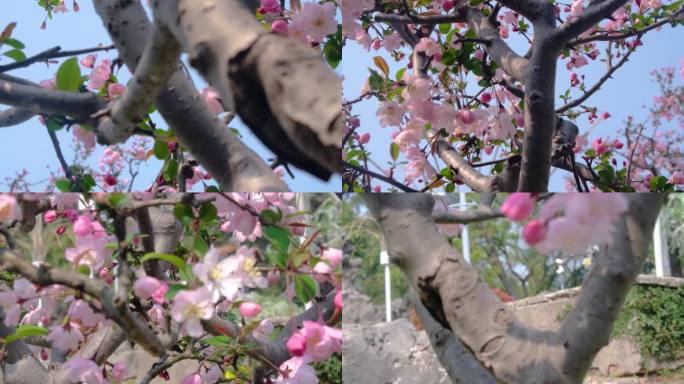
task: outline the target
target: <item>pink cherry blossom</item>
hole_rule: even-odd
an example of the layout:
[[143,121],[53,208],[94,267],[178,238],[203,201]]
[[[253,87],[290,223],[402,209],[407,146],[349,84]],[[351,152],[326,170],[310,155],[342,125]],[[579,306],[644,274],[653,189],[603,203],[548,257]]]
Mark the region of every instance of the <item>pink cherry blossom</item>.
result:
[[521,221],[527,219],[532,213],[536,204],[536,197],[529,193],[511,193],[505,200],[501,207],[501,211],[508,219],[515,221]]
[[237,255],[227,257],[221,260],[218,248],[211,247],[202,260],[193,266],[193,271],[199,280],[203,283],[205,288],[209,291],[210,297],[213,302],[218,302],[219,298],[222,296],[231,301],[235,300],[241,291],[243,284],[240,270],[245,260]]
[[79,343],[84,341],[84,337],[81,331],[81,327],[77,322],[70,321],[63,325],[54,325],[49,327],[50,333],[46,336],[46,340],[52,342],[52,347],[65,352],[77,349],[79,345]]
[[382,102],[376,114],[379,118],[381,127],[395,126],[399,126],[401,123],[401,119],[405,112],[403,108],[399,104],[389,101],[391,102]]
[[323,4],[313,3],[304,3],[301,11],[294,16],[289,26],[289,30],[292,35],[305,37],[314,42],[321,42],[328,35],[337,32],[337,22],[335,18],[336,5],[332,2],[327,2]]
[[292,334],[286,343],[286,347],[291,355],[299,357],[303,355],[306,350],[306,337],[298,332],[293,334]]
[[181,380],[180,384],[202,384],[203,382],[202,377],[197,373],[193,373],[186,376]]
[[94,234],[83,236],[76,236],[75,247],[67,248],[65,252],[65,258],[76,265],[84,265],[89,267],[93,270],[97,270],[102,267],[107,259],[112,255],[113,251],[105,246],[110,242],[115,242],[114,236],[98,236]]
[[287,35],[289,30],[289,27],[287,21],[280,19],[274,21],[271,25],[271,32],[276,33],[283,35]]
[[541,242],[545,238],[546,234],[546,227],[541,221],[537,220],[533,220],[526,224],[523,230],[523,237],[526,242],[531,245],[535,245]]
[[66,365],[69,369],[68,377],[71,382],[81,382],[87,384],[107,384],[107,380],[103,377],[102,370],[96,363],[91,360],[78,356],[74,356]]
[[258,303],[250,302],[242,302],[239,307],[239,310],[242,316],[246,318],[250,318],[258,316],[261,311],[261,307]]
[[332,268],[336,268],[341,262],[343,257],[343,253],[341,249],[332,248],[328,248],[323,250],[321,255],[321,259],[328,262]]
[[303,327],[299,332],[306,338],[306,349],[304,354],[310,357],[314,361],[323,361],[328,359],[335,352],[341,353],[342,343],[341,339],[342,335],[341,330],[337,329],[312,321],[303,321]]
[[114,99],[120,97],[124,92],[126,88],[123,84],[113,83],[108,85],[108,95],[110,99]]
[[434,56],[441,53],[441,48],[437,42],[430,38],[422,37],[414,49],[418,52],[424,52],[428,56]]
[[31,309],[36,302],[37,293],[34,285],[24,278],[21,278],[14,281],[12,290],[4,291],[0,291],[0,304],[5,314],[4,323],[9,326],[13,326],[18,324],[22,309]]
[[57,220],[58,216],[58,213],[54,210],[49,210],[45,212],[43,216],[45,222],[49,224]]
[[339,289],[334,298],[334,302],[336,306],[339,310],[342,310],[342,291],[340,290]]
[[108,59],[103,59],[98,66],[94,67],[90,74],[89,78],[90,78],[87,88],[94,91],[98,90],[103,87],[106,81],[110,79],[111,73],[111,61]]
[[123,362],[117,362],[113,365],[112,370],[112,378],[115,382],[119,383],[123,381],[124,379],[128,374],[128,369]]
[[0,223],[8,224],[21,218],[21,209],[16,199],[13,195],[7,194],[0,194]]
[[260,6],[258,10],[260,13],[264,14],[268,13],[275,14],[280,14],[282,9],[281,10],[280,2],[277,0],[261,0],[260,2]]
[[276,383],[281,384],[316,384],[319,382],[314,369],[307,364],[307,360],[299,357],[294,357],[284,362],[279,368],[281,372],[285,372],[285,374],[281,373],[277,378]]
[[182,290],[174,296],[171,311],[171,316],[176,322],[183,323],[182,330],[187,334],[194,337],[199,337],[203,335],[204,331],[200,321],[202,319],[206,320],[210,319],[213,314],[213,306],[210,293],[205,287],[194,290]]
[[94,132],[84,129],[79,125],[75,125],[72,129],[73,135],[75,140],[82,143],[84,148],[87,152],[91,152],[95,148],[96,142],[96,135]]
[[157,279],[153,277],[148,276],[144,276],[135,281],[133,287],[135,295],[142,299],[148,299],[162,286],[162,282]]
[[80,199],[80,194],[76,193],[56,193],[51,196],[50,199],[51,206],[59,211],[63,211],[68,208],[72,208],[77,205]]
[[[326,275],[332,272],[332,269],[328,263],[322,261],[318,261],[315,265],[313,269],[313,272],[319,275]],[[315,276],[318,277],[320,276]]]
[[88,68],[93,68],[96,60],[97,55],[95,54],[91,54],[89,55],[88,55],[84,58],[80,60],[80,64],[85,67]]

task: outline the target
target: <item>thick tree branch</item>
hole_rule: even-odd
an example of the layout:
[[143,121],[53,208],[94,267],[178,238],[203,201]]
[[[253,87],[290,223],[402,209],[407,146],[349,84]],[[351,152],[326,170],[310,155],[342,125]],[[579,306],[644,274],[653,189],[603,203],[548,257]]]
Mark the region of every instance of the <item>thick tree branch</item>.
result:
[[[224,190],[249,192],[268,191],[286,191],[287,187],[273,172],[267,164],[245,145],[210,112],[199,96],[197,90],[180,68],[171,77],[157,98],[156,103],[159,111],[181,142],[215,179]],[[94,0],[95,7],[125,63],[134,72],[139,58],[143,54],[146,41],[150,33],[151,25],[140,3],[123,0]]]
[[508,191],[515,190],[515,185],[517,181],[517,161],[519,161],[519,156],[506,160],[506,164],[505,171],[500,174],[487,176],[478,171],[444,140],[440,140],[435,143],[434,149],[436,154],[448,165],[452,168],[455,173],[456,178],[462,182],[474,191],[479,192],[487,192]]
[[100,119],[97,127],[98,141],[104,144],[116,144],[126,141],[134,131],[135,125],[143,119],[159,93],[160,89],[167,81],[177,68],[177,63],[181,52],[178,43],[165,26],[155,23],[149,41],[137,66],[132,80],[127,84],[127,88],[120,98],[111,103],[105,113]]
[[484,206],[480,206],[476,210],[464,211],[435,212],[432,216],[434,221],[439,224],[468,224],[491,220],[502,217],[503,215],[499,209]]
[[573,39],[585,32],[605,18],[609,17],[617,10],[627,2],[627,0],[603,0],[605,1],[594,2],[588,7],[580,15],[569,20],[559,27],[553,34],[552,39],[557,46],[563,46]]
[[589,275],[584,282],[578,299],[575,306],[561,326],[558,342],[564,346],[565,352],[558,361],[572,382],[580,382],[590,367],[594,357],[602,347],[608,343],[613,323],[648,254],[654,226],[665,198],[665,194],[625,194],[629,201],[629,210],[616,225],[613,245],[604,247],[596,258]]
[[515,80],[522,81],[524,77],[523,74],[528,63],[528,60],[522,57],[512,50],[508,44],[499,36],[499,32],[491,23],[487,17],[483,15],[481,11],[471,8],[467,8],[466,15],[469,26],[475,31],[478,37],[489,40],[490,44],[486,48],[487,52],[497,64],[504,71]]
[[95,122],[90,116],[97,111],[106,107],[106,101],[93,93],[81,93],[67,92],[47,89],[35,86],[5,80],[6,76],[0,79],[0,103],[24,109],[32,112],[36,114],[45,114],[66,115],[71,116],[83,122],[91,124]]
[[239,0],[226,0],[218,2],[213,0],[169,0],[154,3],[155,17],[167,26],[189,54],[190,62],[220,94],[230,109],[234,109],[256,135],[283,161],[288,162],[322,179],[328,179],[331,173],[339,173],[341,169],[341,143],[344,130],[341,107],[341,80],[322,58],[320,52],[283,36],[267,33],[255,18],[254,13]]
[[498,2],[506,7],[511,9],[516,12],[533,22],[536,22],[544,13],[544,12],[548,7],[549,3],[543,0],[498,0]]
[[9,127],[17,125],[29,120],[36,115],[33,111],[27,109],[15,108],[10,108],[0,112],[0,128],[5,127]]
[[165,348],[151,329],[126,308],[120,311],[115,304],[115,296],[113,291],[104,281],[94,278],[90,278],[75,271],[57,268],[42,263],[38,268],[13,253],[4,249],[0,249],[0,267],[20,274],[35,284],[42,286],[57,284],[63,285],[85,293],[99,300],[102,306],[104,315],[114,321],[126,331],[127,336],[130,340],[139,344],[153,355],[160,356],[165,352]]

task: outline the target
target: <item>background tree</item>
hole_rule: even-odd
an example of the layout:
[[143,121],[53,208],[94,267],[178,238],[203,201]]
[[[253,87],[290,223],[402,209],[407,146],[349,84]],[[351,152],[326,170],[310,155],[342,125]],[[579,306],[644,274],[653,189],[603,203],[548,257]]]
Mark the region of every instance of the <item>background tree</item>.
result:
[[[60,46],[27,58],[24,43],[11,37],[17,23],[8,24],[0,39],[0,44],[11,48],[3,54],[16,62],[0,65],[0,102],[13,107],[1,112],[0,126],[14,126],[38,114],[43,117],[62,169],[56,186],[62,191],[89,191],[96,187],[106,190],[126,190],[127,185],[120,177],[125,165],[121,159],[126,154],[121,145],[133,135],[155,139],[152,149],[149,141],[137,140],[128,156],[138,162],[129,165],[131,176],[127,181],[132,184],[139,163],[153,155],[165,162],[153,184],[185,190],[188,181],[213,177],[222,189],[232,191],[284,191],[288,187],[271,169],[283,164],[278,173],[289,171],[289,163],[323,180],[339,172],[342,129],[340,79],[333,69],[341,60],[335,2],[295,4],[287,10],[277,2],[265,0],[260,4],[248,2],[164,2],[150,10],[155,16],[151,23],[140,1],[103,0],[92,2],[112,40],[113,46],[63,52]],[[87,153],[96,142],[111,146],[108,166],[96,173],[77,164],[68,164],[62,153],[54,132],[63,128],[72,129]],[[227,126],[237,114],[278,158],[270,165],[260,158]],[[25,79],[10,75],[11,71],[42,62],[48,63],[64,57],[68,58],[56,70],[55,78],[38,86],[38,79]],[[197,91],[180,59],[182,52],[189,53],[189,62],[213,88]],[[64,0],[42,0],[38,2],[49,17],[69,10]],[[133,77],[125,86],[117,80],[118,68],[126,65]],[[92,53],[115,49],[118,56],[97,62]],[[149,115],[158,110],[170,129],[159,128]],[[90,75],[81,74],[81,68],[91,68]],[[74,1],[71,10],[78,11],[79,5]],[[76,55],[87,55],[79,62]]]
[[[547,191],[552,167],[571,172],[572,187],[580,191],[596,188],[604,191],[669,190],[682,183],[682,141],[675,129],[655,152],[652,147],[669,128],[658,129],[657,121],[648,121],[634,129],[631,119],[626,122],[627,140],[599,135],[591,148],[585,149],[587,135],[591,131],[579,117],[586,117],[590,126],[609,118],[611,114],[587,103],[642,44],[642,35],[668,25],[677,26],[684,22],[684,9],[681,1],[517,1],[441,1],[391,3],[353,0],[342,5],[344,35],[349,40],[355,40],[367,50],[384,48],[389,54],[373,56],[374,65],[359,97],[345,101],[344,106],[349,118],[343,143],[345,163],[344,188],[349,191],[368,191],[380,188],[380,182],[403,191],[426,190],[443,187],[447,192],[455,190],[455,184],[464,184],[474,191]],[[366,150],[374,132],[354,114],[353,107],[367,99],[376,99],[379,103],[377,114],[380,127],[393,127],[389,150],[379,155]],[[607,66],[593,84],[580,71],[591,62],[604,62]],[[668,100],[668,109],[681,116],[682,97],[663,89],[662,97]],[[571,73],[567,89],[557,89],[557,65],[560,60]],[[398,70],[390,74],[390,64]],[[398,63],[387,63],[386,57]],[[385,164],[384,153],[390,156]]]
[[[433,217],[434,198],[426,194],[367,194],[362,197],[383,231],[392,262],[400,267],[418,293],[421,304],[417,309],[438,356],[454,382],[492,383],[498,380],[511,383],[538,382],[581,383],[595,355],[608,341],[614,320],[647,255],[654,225],[665,196],[660,194],[616,195],[555,195],[545,202],[538,216],[528,221],[521,233],[525,241],[544,253],[563,251],[574,255],[594,244],[601,244],[576,302],[558,331],[538,331],[520,322],[492,291],[439,230]],[[516,221],[527,220],[534,209],[536,197],[521,195],[509,197],[500,210],[510,219]],[[483,220],[499,212],[482,210],[478,212],[459,213],[462,221]],[[445,330],[457,336],[447,343],[437,338]],[[594,224],[586,229],[588,219]],[[444,353],[449,350],[460,353]]]
[[[333,327],[340,323],[341,305],[339,266],[342,258],[341,250],[330,247],[341,243],[340,233],[333,228],[317,225],[316,218],[334,217],[338,209],[337,197],[287,194],[175,194],[161,195],[145,194],[54,194],[0,195],[0,380],[4,383],[119,383],[131,381],[148,383],[158,376],[169,379],[168,369],[182,361],[197,361],[192,370],[172,380],[184,383],[237,381],[262,383],[273,382],[338,383],[341,376],[341,331]],[[158,359],[146,372],[132,372],[114,353],[125,341]]]

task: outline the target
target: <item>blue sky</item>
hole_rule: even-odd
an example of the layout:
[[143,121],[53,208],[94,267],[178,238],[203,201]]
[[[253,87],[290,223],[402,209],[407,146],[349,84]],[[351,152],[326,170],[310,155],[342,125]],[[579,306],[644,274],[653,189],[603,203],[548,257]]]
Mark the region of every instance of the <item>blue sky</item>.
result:
[[[684,31],[682,27],[674,29],[667,25],[662,30],[649,32],[642,38],[643,44],[604,86],[585,103],[610,112],[612,117],[596,126],[592,131],[604,137],[610,135],[614,137],[627,115],[634,115],[636,121],[641,121],[648,111],[643,106],[648,106],[658,91],[657,84],[652,81],[651,70],[671,66],[679,68],[681,59],[684,58],[684,45],[681,41]],[[349,41],[343,51],[342,69],[345,76],[343,84],[345,99],[350,100],[359,97],[362,85],[368,76],[368,67],[375,68],[372,60],[373,56],[382,55],[390,66],[392,76],[401,67],[389,57],[384,47],[377,51],[366,52],[357,42]],[[388,150],[392,128],[380,128],[376,116],[377,102],[373,100],[356,103],[351,113],[360,115],[361,127],[356,130],[360,133],[370,132],[373,138],[364,147],[372,153],[370,158],[375,160],[379,165],[387,168],[387,163],[390,159]],[[606,64],[593,62],[576,72],[586,75],[586,85],[591,86],[604,72]],[[556,89],[557,93],[569,87],[569,74],[563,62],[559,62]],[[549,190],[565,190],[565,176],[570,174],[557,169],[552,176]],[[579,117],[578,125],[582,134],[590,128],[585,117]],[[520,53],[524,53],[528,47],[515,40],[511,45]],[[394,178],[403,182],[403,173],[397,172]],[[390,186],[379,181],[384,190]],[[605,49],[605,45],[599,45],[599,49]],[[682,84],[682,79],[678,78],[678,83]],[[404,47],[403,52],[409,51]],[[404,159],[401,155],[399,161]],[[375,167],[370,168],[377,171]]]
[[[12,36],[26,44],[24,52],[29,56],[58,45],[64,50],[72,50],[93,47],[99,44],[109,45],[111,41],[93,7],[92,2],[87,0],[79,1],[80,13],[73,12],[57,14],[48,22],[45,31],[39,28],[45,17],[45,13],[34,0],[13,0],[10,11],[4,12],[0,18],[0,29],[12,22],[18,22]],[[13,127],[0,129],[0,190],[7,190],[3,180],[24,168],[30,171],[28,181],[40,182],[31,188],[37,191],[45,188],[49,174],[47,166],[51,166],[52,170],[58,170],[58,162],[45,127],[34,117],[27,122]],[[327,182],[323,182],[293,167],[295,179],[285,176],[285,181],[293,191],[340,191],[341,179],[338,174]],[[26,78],[36,82],[53,77],[59,64],[53,64],[48,67],[42,62],[27,68],[9,72],[10,74]],[[160,169],[162,163],[154,158],[141,168],[141,173],[134,185],[134,190],[141,190],[147,188]],[[255,150],[262,158],[269,159],[274,157],[237,118],[231,126],[239,129],[247,145]],[[73,158],[71,132],[58,131],[58,136],[67,161]],[[191,68],[192,77],[199,90],[206,86],[206,82]],[[97,160],[104,147],[99,146],[89,162],[93,168],[97,168]],[[122,69],[118,75],[119,82],[125,83],[131,77],[126,69]],[[100,52],[97,58],[115,58],[117,53],[113,50],[108,52]],[[166,127],[162,117],[155,113],[152,118],[162,127]],[[0,64],[9,64],[12,60],[2,56]],[[71,10],[71,1],[67,1],[67,5]],[[6,106],[0,106],[0,110],[4,110]],[[4,46],[1,52],[8,50]]]

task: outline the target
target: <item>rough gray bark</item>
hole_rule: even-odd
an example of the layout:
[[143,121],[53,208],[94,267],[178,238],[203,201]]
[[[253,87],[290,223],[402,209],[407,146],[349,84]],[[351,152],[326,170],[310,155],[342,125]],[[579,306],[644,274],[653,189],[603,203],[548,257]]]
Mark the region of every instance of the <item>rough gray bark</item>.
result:
[[435,145],[435,153],[448,165],[452,168],[457,179],[476,192],[506,192],[515,191],[518,180],[518,176],[520,169],[519,160],[519,156],[514,156],[505,160],[505,167],[502,173],[488,176],[484,175],[477,170],[444,140],[438,140]]
[[169,28],[190,56],[190,62],[219,92],[229,108],[234,109],[260,139],[282,160],[305,170],[322,179],[328,179],[331,174],[341,170],[341,144],[343,133],[341,102],[341,80],[326,64],[318,51],[276,34],[268,34],[254,17],[254,12],[239,0],[201,0],[197,1],[168,0],[154,3],[155,17]]
[[[217,181],[224,190],[249,192],[266,191],[287,191],[287,186],[272,171],[268,165],[243,143],[210,112],[199,97],[198,92],[190,80],[178,67],[157,96],[156,104],[162,116],[176,134],[180,141]],[[139,1],[119,0],[94,0],[95,7],[126,65],[134,72],[145,49],[147,39],[151,32],[151,25]]]
[[635,278],[648,249],[649,237],[664,198],[661,194],[628,194],[629,208],[617,226],[613,245],[603,249],[600,257],[583,286],[582,296],[559,332],[540,331],[526,327],[515,316],[497,297],[477,273],[439,232],[431,216],[434,201],[430,195],[422,194],[395,195],[365,194],[364,199],[383,231],[391,261],[400,267],[417,289],[422,303],[437,322],[453,332],[483,366],[487,368],[497,379],[507,383],[580,383],[596,353],[606,344],[614,318]]
[[0,127],[10,127],[24,122],[30,119],[35,116],[34,112],[28,109],[14,108],[10,108],[0,112]]

